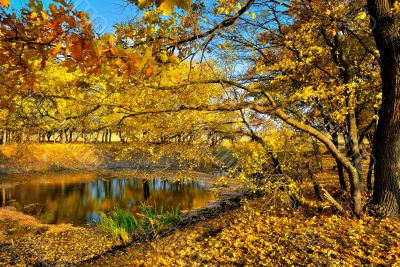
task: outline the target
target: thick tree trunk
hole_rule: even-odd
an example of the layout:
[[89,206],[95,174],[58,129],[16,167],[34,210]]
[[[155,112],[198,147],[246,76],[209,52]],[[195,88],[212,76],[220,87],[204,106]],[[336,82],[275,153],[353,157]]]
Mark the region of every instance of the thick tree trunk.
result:
[[370,14],[373,19],[372,24],[374,37],[381,57],[380,59],[382,83],[382,103],[379,115],[379,120],[376,133],[374,140],[374,152],[376,160],[375,169],[375,177],[373,198],[371,202],[371,209],[374,214],[378,216],[398,216],[400,203],[400,96],[400,35],[398,19],[391,9],[393,6],[394,1],[384,0],[368,0],[368,9]]
[[[373,177],[373,169],[375,165],[375,161],[373,143],[374,143],[373,136],[372,134],[367,134],[366,136],[369,143],[370,149],[370,154],[369,165],[368,170],[367,177],[366,181],[368,190],[371,191],[373,190],[372,175]],[[375,127],[374,132],[375,134],[376,129]]]
[[375,157],[373,156],[373,152],[372,150],[370,158],[368,171],[367,176],[367,187],[369,191],[372,191],[373,189],[372,180],[373,170],[375,163]]

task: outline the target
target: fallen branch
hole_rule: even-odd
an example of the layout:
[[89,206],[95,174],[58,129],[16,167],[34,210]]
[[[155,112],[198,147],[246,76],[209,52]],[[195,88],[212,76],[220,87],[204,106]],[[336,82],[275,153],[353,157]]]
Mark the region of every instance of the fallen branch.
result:
[[306,166],[311,179],[314,185],[314,190],[319,200],[323,201],[325,200],[327,201],[339,211],[343,216],[347,216],[348,214],[346,210],[332,197],[332,195],[317,182],[311,169],[309,162],[307,162]]

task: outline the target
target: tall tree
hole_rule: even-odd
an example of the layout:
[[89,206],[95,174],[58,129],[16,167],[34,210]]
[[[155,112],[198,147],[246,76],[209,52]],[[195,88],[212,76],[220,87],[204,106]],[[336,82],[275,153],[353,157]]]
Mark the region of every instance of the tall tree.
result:
[[375,137],[375,144],[374,151],[376,159],[374,191],[372,203],[372,209],[377,215],[384,216],[395,216],[399,215],[400,201],[400,17],[400,5],[399,1],[391,0],[368,0],[368,9],[371,16],[371,23],[376,44],[381,56],[382,98],[382,103],[379,115],[379,121]]

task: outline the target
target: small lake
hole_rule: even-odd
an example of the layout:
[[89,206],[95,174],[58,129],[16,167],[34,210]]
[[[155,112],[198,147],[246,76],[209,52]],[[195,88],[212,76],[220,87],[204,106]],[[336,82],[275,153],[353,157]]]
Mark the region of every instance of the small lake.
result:
[[216,199],[215,195],[207,189],[206,183],[200,178],[193,174],[186,174],[171,172],[114,171],[100,171],[96,172],[68,173],[40,174],[18,175],[0,177],[0,206],[13,206],[22,211],[36,217],[43,223],[51,224],[70,223],[76,225],[92,224],[99,221],[99,212],[110,212],[117,206],[124,210],[129,210],[134,213],[138,213],[138,206],[142,203],[161,209],[166,210],[178,207],[182,210],[189,210],[207,206],[209,202]]

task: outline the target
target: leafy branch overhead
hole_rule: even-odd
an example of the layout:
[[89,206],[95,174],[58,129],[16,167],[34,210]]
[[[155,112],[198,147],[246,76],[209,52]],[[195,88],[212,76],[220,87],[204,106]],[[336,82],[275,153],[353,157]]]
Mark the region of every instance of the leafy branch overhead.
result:
[[[378,181],[373,199],[374,207],[383,216],[394,214],[397,206],[399,193],[396,188],[399,152],[397,147],[398,51],[399,6],[397,1],[351,0],[318,1],[230,0],[206,1],[170,0],[156,1],[130,1],[139,15],[127,22],[116,24],[113,32],[97,33],[89,15],[76,9],[71,2],[57,0],[46,6],[40,1],[31,1],[19,11],[11,10],[9,1],[1,1],[0,48],[0,104],[6,115],[14,117],[3,120],[6,128],[29,128],[38,133],[44,129],[75,129],[92,133],[107,128],[117,129],[138,147],[145,150],[149,145],[185,142],[200,146],[208,152],[206,143],[218,135],[234,144],[245,135],[264,146],[268,143],[263,138],[273,129],[286,125],[295,132],[325,146],[337,164],[340,190],[350,188],[352,212],[359,218],[363,212],[364,179],[372,190],[372,156],[368,174],[364,173],[362,163],[368,149],[378,155],[375,173]],[[376,129],[381,139],[392,143],[389,148],[383,143],[374,147],[374,137]],[[279,156],[271,154],[274,168],[278,169]],[[387,193],[397,200],[386,202]]]

